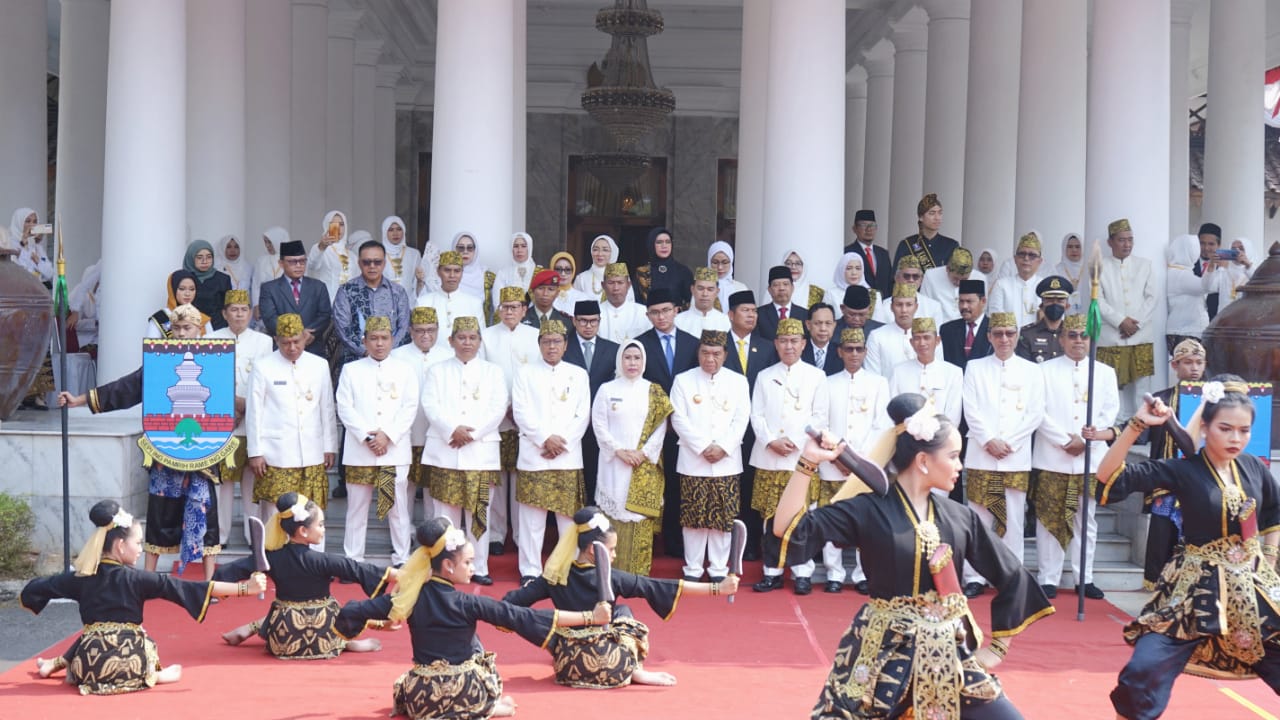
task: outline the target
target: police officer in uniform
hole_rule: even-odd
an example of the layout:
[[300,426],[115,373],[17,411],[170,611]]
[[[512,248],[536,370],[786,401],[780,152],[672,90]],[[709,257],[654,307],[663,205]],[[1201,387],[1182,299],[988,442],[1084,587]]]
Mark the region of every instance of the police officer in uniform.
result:
[[1016,352],[1018,356],[1036,363],[1041,363],[1059,356],[1063,354],[1060,338],[1063,322],[1068,306],[1070,296],[1074,289],[1072,283],[1063,276],[1053,275],[1042,280],[1036,287],[1036,292],[1041,301],[1037,322],[1021,327]]

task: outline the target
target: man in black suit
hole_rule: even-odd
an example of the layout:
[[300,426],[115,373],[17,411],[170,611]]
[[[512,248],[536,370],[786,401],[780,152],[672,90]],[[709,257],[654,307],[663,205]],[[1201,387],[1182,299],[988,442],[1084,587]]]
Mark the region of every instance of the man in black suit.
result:
[[[758,318],[758,310],[752,290],[742,290],[729,296],[731,328],[724,367],[745,376],[748,382],[749,392],[753,393],[757,375],[763,369],[776,363],[778,359],[774,343],[764,338],[756,329]],[[763,520],[758,512],[751,507],[754,483],[754,470],[745,462],[740,479],[740,491],[741,499],[739,517],[746,525],[748,532],[748,543],[743,557],[750,560],[758,560],[761,555],[761,540]],[[756,438],[749,424],[743,438],[743,457],[749,457]]]
[[822,370],[827,376],[843,370],[843,362],[838,353],[838,343],[832,343],[836,327],[835,310],[828,303],[818,303],[809,308],[809,318],[804,323],[810,337],[801,354],[801,360]]
[[[647,317],[652,325],[651,329],[640,334],[636,339],[644,348],[646,355],[645,379],[658,385],[669,395],[676,375],[698,365],[698,351],[700,339],[675,327],[676,308],[674,295],[667,288],[654,288],[647,294]],[[683,535],[679,519],[680,497],[679,477],[676,468],[678,456],[678,437],[670,431],[666,436],[663,450],[665,483],[662,519],[662,532],[665,553],[670,557],[683,558]]]
[[760,334],[770,342],[774,339],[779,320],[788,318],[792,318],[803,321],[808,319],[807,310],[791,301],[794,287],[790,269],[784,266],[775,266],[769,269],[768,280],[768,291],[772,299],[771,303],[758,306],[757,328]]
[[985,312],[986,305],[985,282],[981,280],[965,280],[960,282],[958,298],[958,307],[961,318],[944,323],[939,331],[945,360],[964,370],[969,360],[984,357],[993,353],[993,349],[987,336],[988,322]]
[[532,301],[521,323],[540,329],[543,321],[547,319],[553,319],[561,321],[567,329],[572,323],[572,318],[552,306],[559,292],[559,278],[555,271],[547,269],[535,274],[530,284],[529,294]]
[[862,256],[864,267],[864,275],[870,287],[877,290],[881,297],[888,297],[891,293],[893,280],[894,268],[887,250],[874,244],[877,226],[874,210],[864,209],[857,211],[852,229],[856,241],[845,247],[845,252],[856,252]]
[[307,264],[306,249],[301,241],[290,241],[281,244],[279,263],[283,271],[281,277],[264,283],[261,287],[259,300],[260,314],[268,335],[275,337],[277,318],[282,314],[295,313],[301,316],[304,326],[304,339],[307,351],[325,358],[323,337],[330,324],[332,311],[328,291],[324,283],[305,275]]
[[[600,306],[597,300],[585,300],[576,302],[573,324],[576,331],[568,340],[564,357],[564,361],[587,370],[588,375],[592,404],[600,387],[615,376],[618,344],[597,336],[600,325]],[[590,424],[582,440],[582,446],[587,504],[594,505],[598,467],[599,447],[592,428]]]
[[837,321],[833,337],[839,337],[845,329],[863,329],[864,337],[877,328],[881,327],[884,323],[871,319],[873,311],[870,292],[867,288],[860,286],[848,286],[845,291],[839,310],[840,316]]

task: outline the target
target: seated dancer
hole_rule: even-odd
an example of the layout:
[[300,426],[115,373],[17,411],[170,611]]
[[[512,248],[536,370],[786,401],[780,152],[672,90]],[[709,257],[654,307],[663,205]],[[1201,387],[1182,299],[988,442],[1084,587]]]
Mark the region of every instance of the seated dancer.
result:
[[[809,438],[778,505],[774,534],[782,539],[781,564],[809,560],[828,542],[860,549],[871,596],[841,640],[835,662],[811,715],[815,719],[900,717],[999,720],[1021,718],[991,672],[1009,650],[1009,638],[1054,610],[1034,578],[972,510],[947,498],[960,471],[961,438],[954,425],[917,394],[907,392],[890,400],[886,411],[895,425],[876,444],[867,463],[881,466],[890,455],[897,478],[884,497],[871,493],[852,475],[828,506],[806,512],[809,484],[820,463],[834,461],[840,452],[829,433],[819,442]],[[970,563],[998,589],[991,611],[992,642],[982,648],[982,635],[961,591],[959,577],[962,563]]]
[[29,581],[21,592],[21,604],[38,615],[53,599],[70,599],[78,602],[84,632],[63,656],[47,660],[38,657],[37,666],[42,678],[66,667],[68,684],[77,686],[82,694],[116,694],[143,690],[159,683],[172,683],[181,679],[181,665],[161,667],[156,646],[142,627],[144,601],[161,598],[182,606],[196,622],[202,622],[212,598],[264,592],[266,577],[254,573],[248,582],[195,582],[134,568],[142,549],[142,527],[113,500],[101,500],[90,509],[89,518],[96,528],[75,560],[74,570]]
[[1155,592],[1136,620],[1125,627],[1124,638],[1135,649],[1110,696],[1118,718],[1144,719],[1160,717],[1168,703],[1173,683],[1180,672],[1218,679],[1244,679],[1257,676],[1280,695],[1280,614],[1274,600],[1280,596],[1280,579],[1274,566],[1280,553],[1280,490],[1262,461],[1245,452],[1256,413],[1245,383],[1235,375],[1219,375],[1204,385],[1200,415],[1205,445],[1196,457],[1159,459],[1126,465],[1125,456],[1144,427],[1167,425],[1174,414],[1161,400],[1145,404],[1120,434],[1097,468],[1099,505],[1118,502],[1132,493],[1164,489],[1176,498],[1181,508],[1185,549],[1171,558],[1156,584]]
[[390,620],[396,624],[407,621],[412,641],[414,666],[397,679],[393,687],[394,713],[406,715],[412,719],[447,718],[454,720],[475,720],[514,715],[516,704],[510,696],[502,695],[502,681],[497,671],[494,653],[485,651],[476,635],[476,624],[481,621],[515,632],[526,640],[545,648],[556,628],[608,624],[612,616],[608,603],[598,603],[591,612],[563,612],[526,609],[456,588],[471,581],[475,550],[462,530],[452,526],[447,518],[437,517],[416,527],[417,548],[399,572],[395,594],[345,604],[334,626],[344,637],[355,638],[370,621]]
[[[632,684],[671,686],[677,679],[669,673],[646,670],[643,666],[649,647],[647,626],[635,619],[628,607],[614,603],[613,620],[602,627],[555,631],[546,646],[552,656],[557,683],[573,687],[599,689],[622,687]],[[594,606],[599,595],[592,543],[600,540],[614,554],[618,539],[617,532],[599,508],[585,507],[573,515],[574,526],[560,538],[540,578],[505,595],[504,601],[519,606],[528,606],[549,597],[558,611],[579,614]],[[665,620],[671,617],[680,598],[685,595],[714,596],[737,593],[739,578],[730,574],[723,581],[707,583],[645,577],[615,569],[611,573],[611,583],[615,597],[645,598],[652,610]]]
[[[262,637],[270,654],[281,659],[327,659],[337,657],[342,651],[367,652],[381,650],[381,643],[375,639],[346,641],[332,630],[340,608],[337,601],[329,592],[332,578],[359,584],[370,597],[380,594],[389,579],[396,577],[395,568],[383,570],[373,565],[312,550],[312,545],[321,545],[325,534],[325,512],[313,501],[293,491],[280,495],[276,505],[278,511],[267,524],[265,546],[270,567],[267,573],[275,583],[275,598],[266,616],[236,628],[222,636],[228,644],[237,645],[255,635]],[[219,566],[214,579],[237,581],[251,576],[255,568],[255,556],[249,555],[232,563]]]

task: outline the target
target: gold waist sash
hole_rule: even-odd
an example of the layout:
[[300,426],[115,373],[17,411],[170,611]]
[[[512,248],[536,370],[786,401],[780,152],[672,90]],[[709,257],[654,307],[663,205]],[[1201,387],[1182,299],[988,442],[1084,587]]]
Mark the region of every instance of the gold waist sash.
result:
[[1228,655],[1250,665],[1260,661],[1264,654],[1255,582],[1255,570],[1262,559],[1261,546],[1256,537],[1243,542],[1237,534],[1228,537],[1216,539],[1205,545],[1186,544],[1183,562],[1178,571],[1171,600],[1173,604],[1187,598],[1202,575],[1206,563],[1217,568],[1220,597],[1221,649]]

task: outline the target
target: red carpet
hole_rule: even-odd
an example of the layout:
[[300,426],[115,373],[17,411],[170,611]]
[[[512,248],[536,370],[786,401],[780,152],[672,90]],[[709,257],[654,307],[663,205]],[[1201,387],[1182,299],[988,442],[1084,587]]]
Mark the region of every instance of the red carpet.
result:
[[[679,681],[674,688],[633,687],[607,692],[566,689],[553,684],[547,653],[510,635],[482,625],[481,640],[497,654],[506,689],[520,705],[517,717],[538,720],[593,716],[622,720],[665,718],[805,718],[828,671],[832,652],[863,598],[850,590],[838,595],[793,596],[788,586],[765,596],[746,589],[732,606],[719,599],[684,597],[671,621],[663,624],[642,602],[631,604],[636,616],[650,625],[652,651],[646,667],[673,673]],[[190,716],[193,707],[201,717],[266,718],[385,718],[391,710],[390,685],[410,664],[408,632],[368,634],[383,641],[381,653],[344,655],[334,661],[288,662],[267,657],[257,639],[235,648],[224,645],[218,635],[263,613],[267,604],[252,598],[230,598],[211,608],[204,625],[194,624],[178,607],[159,601],[148,606],[146,626],[158,644],[163,663],[184,665],[182,682],[128,695],[84,698],[59,680],[39,680],[31,661],[0,676],[0,718],[69,718],[89,711],[114,720]],[[1089,602],[1087,622],[1075,621],[1076,596],[1066,591],[1056,600],[1060,613],[1042,621],[1017,638],[999,674],[1009,696],[1027,718],[1114,718],[1107,694],[1129,653],[1119,634],[1124,614],[1105,602]],[[1260,681],[1224,683],[1183,676],[1177,683],[1167,720],[1280,718],[1280,700]],[[514,578],[514,559],[510,553],[491,562],[495,578]],[[680,572],[676,560],[659,560],[654,574],[671,577]],[[988,617],[989,595],[974,601],[974,615],[983,623]],[[333,585],[337,597],[344,602],[359,595],[354,586]],[[514,586],[514,581],[500,581],[483,592],[498,597]],[[65,650],[70,637],[42,654],[47,657]],[[1258,707],[1253,711],[1229,695],[1223,688]],[[746,571],[751,581],[759,578],[759,566]]]

